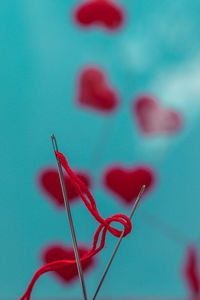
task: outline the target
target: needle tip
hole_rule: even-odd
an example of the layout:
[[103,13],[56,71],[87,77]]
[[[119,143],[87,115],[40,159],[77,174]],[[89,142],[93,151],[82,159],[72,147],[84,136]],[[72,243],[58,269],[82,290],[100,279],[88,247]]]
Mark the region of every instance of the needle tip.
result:
[[142,187],[141,187],[138,197],[139,195],[139,199],[141,197],[146,187],[146,185],[142,185]]

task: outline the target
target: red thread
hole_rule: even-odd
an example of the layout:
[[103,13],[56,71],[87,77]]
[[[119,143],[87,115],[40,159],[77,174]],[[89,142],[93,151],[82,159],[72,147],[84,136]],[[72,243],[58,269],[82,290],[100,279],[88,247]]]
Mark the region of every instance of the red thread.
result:
[[[84,255],[84,256],[80,258],[81,262],[86,260],[90,258],[95,255],[104,248],[107,231],[108,231],[115,236],[119,238],[123,231],[116,229],[109,225],[113,222],[117,222],[121,223],[124,227],[124,237],[131,232],[132,226],[130,219],[125,215],[121,214],[117,214],[113,216],[106,219],[103,219],[100,215],[97,209],[95,201],[92,195],[85,184],[81,181],[75,173],[71,170],[65,157],[62,153],[56,151],[56,154],[59,158],[62,166],[65,170],[69,176],[74,187],[80,196],[83,201],[85,205],[92,215],[100,224],[93,238],[93,244],[91,250]],[[50,271],[54,271],[65,266],[65,267],[70,264],[76,264],[76,260],[59,260],[49,263],[42,267],[36,272],[31,281],[24,295],[19,300],[29,300],[34,286],[39,277],[44,274]],[[98,247],[97,246],[100,233],[101,235],[101,239]]]

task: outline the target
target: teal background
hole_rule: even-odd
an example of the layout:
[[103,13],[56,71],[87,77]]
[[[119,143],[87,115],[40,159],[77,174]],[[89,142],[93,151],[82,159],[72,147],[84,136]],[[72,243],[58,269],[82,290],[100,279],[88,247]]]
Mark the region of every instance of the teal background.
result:
[[[156,169],[158,181],[156,187],[139,208],[134,219],[134,233],[125,239],[101,291],[102,296],[122,298],[136,296],[184,297],[187,292],[181,277],[181,267],[187,243],[194,242],[199,246],[200,234],[199,218],[200,204],[199,198],[200,142],[199,134],[200,126],[200,55],[199,18],[200,4],[199,0],[153,1],[136,0],[132,1],[119,1],[127,12],[127,21],[121,31],[112,34],[100,29],[82,30],[74,25],[71,16],[74,6],[81,1],[24,0],[0,1],[0,66],[1,136],[0,159],[1,172],[0,205],[0,299],[18,299],[23,293],[34,272],[39,266],[39,251],[46,244],[55,241],[71,242],[68,226],[64,212],[57,211],[36,187],[36,175],[41,168],[55,163],[50,141],[50,134],[55,133],[60,148],[67,156],[72,167],[88,170],[93,176],[95,185],[93,191],[101,214],[106,217],[119,212],[129,214],[128,210],[101,188],[101,172],[110,164],[120,162],[129,165],[145,163]],[[78,108],[74,103],[77,73],[88,64],[95,64],[106,71],[109,81],[118,91],[121,101],[120,109],[113,116],[106,116]],[[131,105],[135,96],[146,91],[156,96],[160,102],[169,107],[180,111],[184,118],[184,129],[178,134],[170,137],[148,138],[141,136],[131,113]],[[49,275],[45,275],[39,281],[34,291],[34,297],[77,297],[82,294],[78,282],[71,287],[63,287]],[[97,225],[88,214],[85,208],[77,203],[72,209],[78,240],[91,244],[93,234]],[[116,242],[116,238],[110,237],[107,243],[107,247],[98,257],[98,268],[86,276],[88,294],[92,296],[102,273]],[[151,213],[180,231],[185,237],[183,242],[177,243],[167,235],[149,225],[144,218],[143,211]],[[101,141],[102,132],[107,132],[107,141],[104,146]]]

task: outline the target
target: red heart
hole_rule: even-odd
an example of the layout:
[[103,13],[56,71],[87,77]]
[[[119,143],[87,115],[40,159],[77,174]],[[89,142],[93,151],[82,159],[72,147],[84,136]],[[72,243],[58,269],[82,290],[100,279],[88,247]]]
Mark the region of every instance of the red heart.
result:
[[86,1],[82,4],[79,5],[75,11],[74,17],[78,24],[79,25],[84,27],[97,26],[102,26],[109,30],[116,30],[121,27],[121,26],[124,21],[124,13],[121,7],[120,7],[110,0],[93,0],[89,1]]
[[[60,244],[51,244],[42,251],[42,262],[46,264],[57,260],[71,260],[75,259],[74,251],[72,246],[67,246]],[[76,264],[69,264],[68,266],[60,268],[54,272],[53,273],[62,283],[67,284],[65,283],[70,283],[75,280],[78,279],[78,272]],[[91,257],[81,263],[84,273],[94,267],[95,263],[96,262],[95,257]],[[89,251],[88,247],[82,245],[80,246],[79,247],[79,254],[81,258],[85,253]]]
[[106,81],[105,75],[102,71],[97,68],[93,67],[88,67],[81,72],[79,80],[79,82],[78,103],[84,106],[103,112],[112,112],[116,107],[118,103],[117,95],[116,95],[115,91],[111,89]]
[[140,130],[145,134],[149,135],[162,133],[167,134],[173,133],[179,130],[182,124],[182,120],[180,114],[177,112],[163,108],[154,98],[148,95],[140,95],[134,103],[133,108]]
[[[192,245],[190,245],[187,249],[187,255],[184,263],[183,274],[184,277],[187,284],[189,288],[191,293],[194,297],[195,298],[195,296],[200,296],[200,280],[199,265],[198,248]],[[198,298],[198,297],[196,298],[197,300]]]
[[131,168],[127,168],[120,166],[116,166],[111,168],[110,168],[105,172],[104,179],[104,183],[107,187],[110,190],[122,200],[127,204],[131,203],[135,200],[139,193],[143,185],[146,185],[145,193],[152,186],[155,181],[155,175],[152,169],[143,166]]
[[[39,185],[43,191],[47,194],[56,206],[60,208],[64,208],[64,201],[61,188],[59,176],[58,171],[53,168],[47,168],[49,169],[45,169],[40,172],[39,177]],[[78,199],[78,194],[74,188],[69,177],[69,176],[64,174],[64,177],[67,195],[70,202],[74,201]],[[90,187],[91,183],[91,181],[89,175],[84,172],[78,171],[76,173],[81,180],[88,186],[86,187]]]

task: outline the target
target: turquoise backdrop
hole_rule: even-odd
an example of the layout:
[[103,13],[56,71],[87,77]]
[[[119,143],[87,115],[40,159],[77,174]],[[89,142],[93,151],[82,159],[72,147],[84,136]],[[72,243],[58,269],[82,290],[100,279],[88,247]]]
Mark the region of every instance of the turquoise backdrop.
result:
[[[39,252],[44,245],[53,241],[71,242],[68,225],[64,211],[57,211],[38,189],[36,183],[36,176],[41,168],[55,164],[50,139],[51,132],[56,135],[60,148],[67,156],[72,167],[84,169],[92,174],[94,185],[93,192],[100,211],[105,217],[120,212],[128,214],[130,210],[105,191],[101,185],[101,174],[105,167],[116,162],[128,165],[144,163],[153,167],[157,174],[157,184],[139,208],[134,218],[134,232],[124,240],[102,289],[101,296],[121,298],[137,296],[185,297],[187,290],[181,277],[181,268],[187,244],[194,242],[199,246],[200,236],[200,187],[199,183],[200,157],[200,53],[199,18],[200,4],[198,0],[183,0],[169,1],[124,0],[118,1],[127,12],[127,20],[125,26],[118,32],[112,34],[100,29],[82,30],[74,24],[71,17],[74,7],[81,1],[53,0],[9,0],[0,2],[0,66],[1,136],[0,159],[1,172],[0,205],[0,299],[18,299],[23,293],[34,272],[39,266]],[[114,114],[110,116],[95,113],[77,107],[75,103],[77,73],[88,64],[94,64],[105,70],[110,83],[118,91],[121,101],[120,109]],[[170,137],[146,138],[140,134],[130,108],[136,95],[144,92],[155,95],[159,101],[168,107],[178,110],[184,118],[184,126],[181,132]],[[78,282],[71,287],[63,286],[48,274],[40,279],[34,291],[34,296],[47,298],[76,297],[81,296],[81,290]],[[78,240],[90,244],[97,224],[93,221],[83,206],[76,202],[72,209]],[[105,250],[99,255],[97,268],[86,276],[88,294],[92,296],[102,273],[116,243],[116,238],[110,237]],[[176,242],[160,228],[151,227],[145,216],[145,212],[152,214],[173,227],[184,236],[184,242]]]

